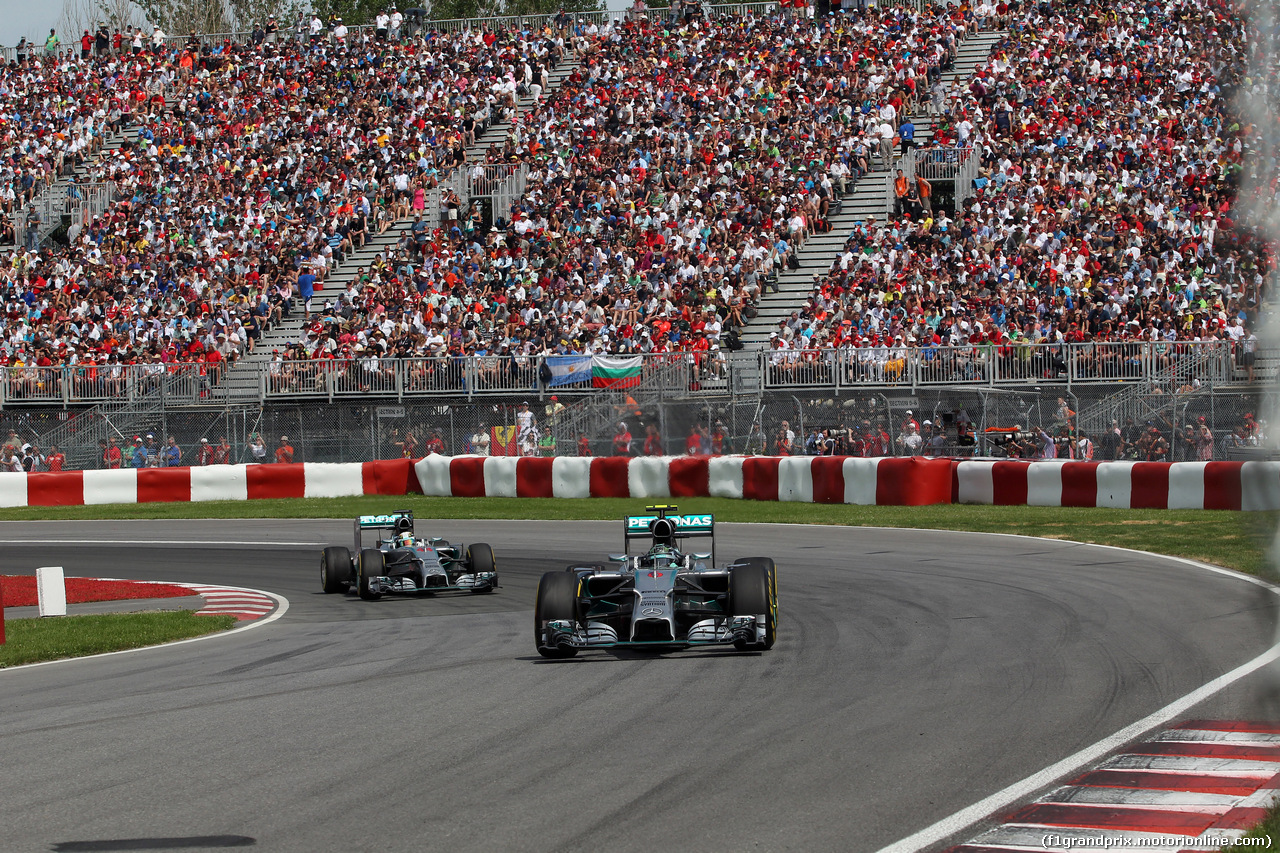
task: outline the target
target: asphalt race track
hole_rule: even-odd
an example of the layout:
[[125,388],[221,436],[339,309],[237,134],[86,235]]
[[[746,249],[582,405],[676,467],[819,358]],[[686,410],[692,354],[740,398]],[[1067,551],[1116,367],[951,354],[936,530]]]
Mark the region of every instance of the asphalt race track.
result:
[[[276,592],[291,602],[284,619],[236,636],[112,657],[0,673],[0,850],[216,849],[249,844],[270,851],[528,850],[878,850],[1120,729],[1263,652],[1273,640],[1276,596],[1237,578],[1121,551],[1049,541],[955,533],[726,524],[717,527],[718,560],[760,554],[779,559],[780,639],[764,656],[689,652],[658,657],[594,652],[563,662],[542,660],[532,646],[532,603],[540,572],[621,549],[620,522],[420,522],[418,531],[493,544],[504,586],[496,595],[369,602],[319,592],[319,548],[351,540],[347,521],[0,523],[0,573],[28,573],[42,565],[63,565],[70,575],[223,583]],[[1276,712],[1270,683],[1255,675],[1195,709],[1195,716],[1257,716]]]

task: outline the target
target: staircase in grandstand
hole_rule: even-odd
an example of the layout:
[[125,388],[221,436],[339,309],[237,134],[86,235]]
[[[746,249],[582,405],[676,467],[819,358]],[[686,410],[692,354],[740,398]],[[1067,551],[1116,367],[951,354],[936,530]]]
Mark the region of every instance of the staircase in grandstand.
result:
[[[892,190],[892,180],[900,163],[898,159],[890,166],[873,157],[874,168],[858,180],[832,209],[828,217],[831,228],[827,233],[812,233],[796,253],[798,264],[797,268],[781,271],[760,296],[756,317],[748,322],[740,337],[748,349],[767,348],[769,333],[801,306],[812,290],[814,277],[825,274],[844,246],[854,226],[873,217],[884,223],[893,203],[886,198],[886,187]],[[1002,31],[987,31],[972,35],[959,46],[955,62],[942,78],[947,87],[955,79],[966,79],[981,64],[1004,36]],[[915,137],[917,146],[926,147],[932,138],[933,115],[917,113],[910,116],[916,127]],[[958,187],[957,202],[964,199],[965,170],[952,178]],[[971,171],[976,167],[976,157],[961,164]]]
[[[446,194],[451,192],[457,199],[460,216],[465,214],[473,201],[484,205],[493,219],[508,217],[510,206],[524,194],[527,166],[469,162],[440,180],[439,185],[427,193],[424,218],[431,229],[443,226]],[[243,355],[228,372],[226,379],[214,392],[215,399],[229,403],[247,403],[259,401],[263,394],[264,365],[271,360],[273,349],[282,349],[290,343],[302,340],[304,321],[300,303],[296,300],[292,316],[264,331],[253,352]],[[409,231],[413,221],[412,217],[396,221],[381,235],[371,236],[363,246],[351,252],[316,291],[314,304],[320,304],[344,290],[360,271],[382,256],[386,256]],[[467,149],[468,158],[482,156],[491,144],[500,143],[511,126],[510,122],[498,122],[488,126]],[[550,76],[550,85],[544,97],[551,94],[579,65],[578,57],[570,56],[560,62]],[[534,103],[528,96],[517,99],[517,111],[527,111]]]
[[[47,186],[31,202],[41,214],[39,241],[43,243],[64,224],[64,217],[69,217],[69,228],[86,222],[104,211],[114,200],[115,186],[108,182],[87,182],[93,166],[123,148],[126,144],[136,142],[143,125],[136,121],[124,126],[119,132],[111,133],[85,161],[76,166],[65,176]],[[13,230],[17,244],[25,243],[26,219],[29,208],[15,207],[12,216]]]
[[1171,423],[1193,398],[1211,391],[1213,387],[1230,381],[1233,373],[1231,349],[1224,343],[1222,347],[1214,346],[1187,347],[1183,352],[1170,351],[1168,363],[1150,366],[1145,379],[1134,381],[1077,414],[1077,429],[1088,435],[1096,435],[1110,428],[1114,420],[1122,426],[1131,416],[1138,425],[1153,420]]
[[158,445],[163,443],[164,420],[167,409],[180,402],[197,402],[208,390],[208,384],[197,365],[170,365],[167,371],[147,377],[137,372],[123,375],[118,381],[104,374],[102,378],[82,380],[72,377],[67,381],[119,382],[120,402],[102,403],[72,415],[62,425],[39,436],[36,443],[44,449],[56,444],[67,456],[68,469],[90,469],[98,467],[97,449],[99,441],[117,438],[122,448],[128,448],[135,437],[151,432],[156,434]]

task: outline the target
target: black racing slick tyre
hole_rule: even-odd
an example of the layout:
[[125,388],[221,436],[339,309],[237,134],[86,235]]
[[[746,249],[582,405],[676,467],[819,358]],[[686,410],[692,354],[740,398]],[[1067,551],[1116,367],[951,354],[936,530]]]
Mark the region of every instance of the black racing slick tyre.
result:
[[739,642],[734,645],[740,650],[767,650],[772,648],[776,640],[777,622],[777,593],[776,568],[773,560],[768,558],[747,558],[739,560],[730,570],[729,597],[729,610],[732,615],[765,615],[765,638],[764,642],[750,643]]
[[372,588],[370,581],[374,578],[385,576],[385,557],[381,551],[374,549],[366,549],[361,552],[359,568],[357,575],[357,588],[360,598],[364,600],[377,600],[381,598],[381,593]]
[[345,593],[349,590],[352,578],[352,563],[350,551],[344,547],[326,547],[322,555],[322,588],[326,594]]
[[494,572],[494,585],[484,589],[473,590],[473,592],[483,594],[492,592],[497,585],[496,562],[491,547],[482,543],[476,543],[467,548],[467,561],[471,572],[477,573]]
[[545,646],[543,640],[543,632],[546,622],[553,620],[563,620],[576,621],[578,580],[577,576],[566,572],[547,572],[542,576],[538,587],[535,608],[535,644],[540,655],[547,658],[558,659],[573,657],[577,652],[576,648],[568,646]]

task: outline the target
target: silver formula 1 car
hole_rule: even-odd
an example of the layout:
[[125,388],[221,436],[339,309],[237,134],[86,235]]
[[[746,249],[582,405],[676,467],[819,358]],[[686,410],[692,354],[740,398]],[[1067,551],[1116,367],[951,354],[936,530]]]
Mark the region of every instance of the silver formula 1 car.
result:
[[[698,646],[731,646],[743,651],[764,651],[774,646],[777,626],[777,586],[774,560],[761,557],[740,559],[716,570],[712,515],[680,515],[676,506],[647,506],[647,515],[624,518],[624,553],[610,556],[611,565],[570,565],[565,571],[544,573],[538,587],[535,611],[535,644],[542,657],[569,658],[581,649],[635,647],[660,651]],[[686,552],[680,547],[683,540],[701,537],[711,540],[707,552]],[[650,539],[649,549],[633,556],[631,546],[634,539]]]
[[[355,520],[355,561],[351,550],[338,546],[324,548],[322,559],[321,584],[325,593],[346,593],[354,586],[362,600],[375,600],[386,594],[418,595],[454,591],[489,593],[498,587],[498,575],[492,550],[488,544],[452,544],[440,538],[421,539],[415,536],[412,511],[402,510],[387,514],[362,516]],[[372,547],[365,547],[364,533],[369,530],[391,532],[387,538],[379,537]]]

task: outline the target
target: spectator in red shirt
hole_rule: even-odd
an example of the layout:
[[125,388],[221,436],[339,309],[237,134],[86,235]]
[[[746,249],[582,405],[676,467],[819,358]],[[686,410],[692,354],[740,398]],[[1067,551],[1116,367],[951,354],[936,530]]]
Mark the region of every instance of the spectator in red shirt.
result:
[[104,454],[105,467],[108,469],[121,469],[123,460],[122,450],[118,445],[118,441],[115,437],[111,437],[108,441],[108,446]]
[[630,456],[633,437],[626,425],[625,422],[619,422],[618,429],[613,438],[613,452],[615,456]]
[[64,468],[66,458],[57,445],[54,444],[50,446],[50,452],[46,459],[47,470],[50,472],[61,472]]
[[294,450],[290,444],[288,437],[282,435],[280,439],[280,445],[275,452],[275,461],[278,463],[289,463],[293,462]]
[[446,453],[446,446],[440,434],[438,429],[432,431],[431,437],[426,442],[425,448],[428,455],[433,453],[443,455]]
[[580,457],[588,457],[592,456],[590,441],[584,433],[580,433],[577,441],[578,455]]
[[198,464],[201,466],[207,466],[212,464],[215,453],[215,449],[210,444],[207,438],[200,438],[200,448],[198,458]]
[[696,455],[701,453],[702,443],[702,431],[700,426],[695,424],[686,440],[686,453],[689,455]]
[[661,440],[656,426],[650,424],[646,429],[646,436],[644,444],[644,454],[647,456],[661,456],[663,452]]

